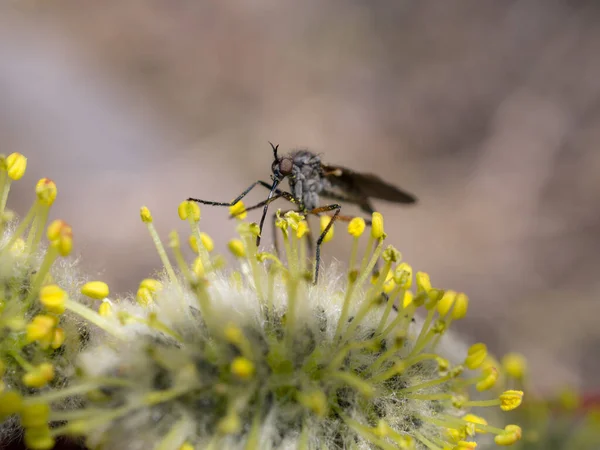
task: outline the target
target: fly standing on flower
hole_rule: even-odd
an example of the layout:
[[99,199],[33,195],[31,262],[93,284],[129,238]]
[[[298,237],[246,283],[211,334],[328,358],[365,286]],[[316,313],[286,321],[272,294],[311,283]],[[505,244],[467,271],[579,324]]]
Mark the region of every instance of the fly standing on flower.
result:
[[[376,175],[361,173],[339,166],[322,163],[319,155],[307,150],[296,150],[284,156],[278,156],[278,146],[271,143],[274,159],[272,165],[271,183],[260,180],[253,183],[231,202],[218,202],[189,198],[188,201],[217,206],[233,206],[249,193],[257,184],[270,190],[267,199],[246,209],[238,214],[263,207],[263,213],[259,225],[260,232],[255,243],[259,244],[269,204],[278,198],[283,198],[296,205],[295,210],[304,215],[319,215],[333,212],[330,221],[319,236],[316,242],[315,275],[314,282],[318,281],[320,258],[320,247],[328,231],[336,220],[350,221],[352,217],[340,215],[341,206],[338,202],[344,202],[356,205],[365,213],[371,214],[375,211],[369,199],[380,199],[395,203],[411,204],[417,201],[415,196],[384,181]],[[278,189],[279,184],[287,177],[290,191]],[[321,205],[321,198],[331,200],[336,203]]]

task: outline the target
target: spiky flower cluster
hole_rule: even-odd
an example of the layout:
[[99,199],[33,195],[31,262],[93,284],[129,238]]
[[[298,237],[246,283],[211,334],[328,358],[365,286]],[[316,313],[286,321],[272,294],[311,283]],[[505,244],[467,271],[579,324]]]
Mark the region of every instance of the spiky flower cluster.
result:
[[600,404],[597,398],[586,398],[573,389],[564,389],[549,396],[536,395],[527,370],[526,362],[523,356],[515,353],[511,353],[504,356],[502,360],[502,367],[507,380],[507,384],[516,389],[527,389],[528,395],[520,409],[510,413],[509,420],[515,419],[525,427],[522,440],[514,448],[520,450],[595,450],[600,448]]
[[[283,235],[286,264],[275,254],[259,251],[255,244],[258,225],[243,222],[237,227],[240,237],[229,242],[229,248],[237,260],[237,270],[225,271],[223,258],[212,256],[212,240],[199,229],[200,210],[196,204],[185,202],[179,208],[179,216],[191,224],[190,244],[199,256],[189,265],[183,257],[179,236],[173,231],[168,240],[177,265],[174,269],[152,223],[151,211],[142,207],[141,218],[147,226],[165,267],[162,280],[143,279],[134,304],[127,299],[110,302],[101,284],[95,298],[105,298],[96,312],[81,305],[66,305],[107,332],[101,343],[83,353],[70,386],[26,398],[27,408],[15,409],[30,436],[29,446],[34,449],[51,449],[51,438],[60,435],[83,435],[91,448],[166,449],[397,449],[464,450],[476,448],[476,435],[490,432],[498,445],[509,445],[519,440],[522,430],[514,424],[501,429],[488,425],[484,418],[468,413],[471,407],[497,406],[506,411],[520,405],[523,391],[509,390],[489,400],[471,399],[469,390],[485,391],[496,385],[499,371],[489,358],[484,344],[475,344],[457,361],[438,350],[451,323],[465,316],[469,304],[466,295],[433,287],[427,274],[413,271],[393,246],[384,247],[383,217],[375,212],[364,256],[357,257],[366,225],[363,219],[353,219],[347,226],[353,241],[347,277],[330,268],[318,285],[312,285],[313,269],[306,255],[308,223],[297,213],[288,213],[276,221]],[[83,404],[65,412],[63,399],[78,398]],[[43,430],[45,439],[36,439],[36,430]],[[325,241],[334,236],[332,227]]]

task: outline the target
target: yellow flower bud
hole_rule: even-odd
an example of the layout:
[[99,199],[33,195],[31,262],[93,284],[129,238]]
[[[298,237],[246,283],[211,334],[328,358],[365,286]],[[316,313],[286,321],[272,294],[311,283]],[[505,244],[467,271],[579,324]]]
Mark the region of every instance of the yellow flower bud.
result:
[[143,206],[140,210],[140,214],[141,220],[145,223],[151,223],[153,220],[150,210],[147,207]]
[[109,296],[109,289],[108,285],[104,282],[100,281],[93,281],[87,283],[82,286],[81,291],[82,294],[93,299],[101,300]]
[[25,173],[27,165],[27,158],[19,153],[11,153],[6,159],[6,167],[9,177],[13,180],[18,180],[23,177]]
[[501,404],[500,406],[503,411],[509,411],[515,409],[521,405],[523,396],[523,391],[513,390],[508,390],[503,392],[499,397]]
[[201,211],[199,206],[197,202],[188,201],[184,201],[179,204],[178,209],[178,214],[181,220],[188,220],[191,216],[194,222],[199,222],[201,215]]
[[365,229],[366,225],[365,220],[361,217],[355,217],[349,222],[348,227],[348,233],[354,237],[356,238],[360,237],[363,233]]
[[43,286],[40,290],[40,302],[44,305],[47,310],[56,314],[62,314],[65,309],[65,304],[68,299],[67,293],[57,285],[49,285]]
[[377,239],[381,239],[385,238],[384,227],[383,216],[379,213],[375,211],[372,215],[372,219],[371,234],[373,238]]
[[247,212],[246,212],[244,203],[241,200],[239,201],[229,208],[230,215],[235,217],[240,220],[244,220],[247,216]]
[[38,181],[35,189],[37,197],[39,202],[47,206],[51,206],[54,202],[57,196],[57,188],[55,183],[51,180],[47,178],[43,178]]
[[[323,233],[331,221],[333,219],[329,216],[321,216],[320,219],[320,225],[321,233]],[[332,223],[331,226],[328,231],[326,235],[324,237],[322,243],[324,243],[328,242],[333,238],[334,234],[334,226]]]

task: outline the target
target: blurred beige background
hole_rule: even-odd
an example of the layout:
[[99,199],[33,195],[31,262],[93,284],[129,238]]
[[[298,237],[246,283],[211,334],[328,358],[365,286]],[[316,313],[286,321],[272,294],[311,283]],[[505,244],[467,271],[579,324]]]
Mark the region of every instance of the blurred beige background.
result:
[[[322,153],[327,161],[374,172],[417,194],[422,202],[413,209],[378,203],[393,243],[416,268],[429,271],[436,285],[466,291],[472,300],[470,315],[461,328],[473,339],[483,339],[500,353],[518,348],[528,356],[543,389],[570,382],[589,390],[600,389],[596,374],[600,366],[599,298],[600,288],[600,3],[593,0],[523,0],[501,1],[372,0],[368,1],[194,0],[4,0],[0,7],[0,141],[3,152],[21,151],[31,159],[25,180],[15,185],[10,206],[23,214],[33,198],[32,186],[41,175],[56,180],[60,193],[53,214],[72,223],[85,270],[110,282],[114,291],[130,291],[160,263],[138,214],[140,205],[150,206],[163,237],[173,228],[185,230],[176,215],[177,203],[189,196],[228,201],[257,178],[268,179],[271,160],[268,139],[286,148],[305,146]],[[226,210],[203,208],[202,228],[216,238],[222,251],[236,225],[226,220]],[[326,258],[345,257],[348,243],[341,232],[326,251]],[[259,201],[265,194],[257,190],[252,199]]]

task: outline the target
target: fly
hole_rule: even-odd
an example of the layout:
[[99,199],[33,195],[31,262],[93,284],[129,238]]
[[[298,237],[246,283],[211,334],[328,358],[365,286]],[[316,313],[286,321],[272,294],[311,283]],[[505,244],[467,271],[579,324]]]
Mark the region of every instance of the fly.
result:
[[[270,190],[266,200],[249,207],[244,211],[263,208],[256,244],[260,245],[260,240],[269,204],[278,199],[283,198],[294,204],[298,212],[304,215],[318,215],[333,212],[330,222],[321,233],[316,242],[315,268],[314,283],[318,281],[320,261],[320,247],[325,236],[336,220],[350,221],[352,217],[340,215],[341,206],[338,202],[352,203],[369,215],[375,212],[370,199],[378,199],[401,204],[414,204],[417,200],[415,196],[383,180],[378,175],[357,172],[347,168],[323,163],[319,155],[307,150],[296,150],[284,156],[278,156],[278,145],[271,144],[274,158],[271,168],[271,183],[260,180],[253,183],[231,202],[218,202],[189,198],[188,201],[217,206],[233,206],[258,185]],[[290,186],[288,192],[277,187],[286,177]],[[324,198],[334,202],[321,206],[320,198]]]

